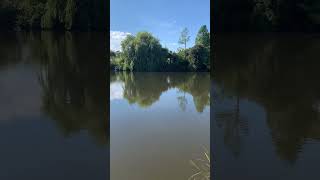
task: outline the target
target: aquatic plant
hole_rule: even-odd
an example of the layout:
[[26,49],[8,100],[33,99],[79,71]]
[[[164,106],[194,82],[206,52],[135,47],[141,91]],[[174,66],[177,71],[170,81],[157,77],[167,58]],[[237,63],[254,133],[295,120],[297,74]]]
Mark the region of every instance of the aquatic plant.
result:
[[210,153],[204,146],[204,151],[201,158],[197,158],[193,160],[190,160],[190,163],[196,171],[195,173],[188,178],[188,180],[210,180]]

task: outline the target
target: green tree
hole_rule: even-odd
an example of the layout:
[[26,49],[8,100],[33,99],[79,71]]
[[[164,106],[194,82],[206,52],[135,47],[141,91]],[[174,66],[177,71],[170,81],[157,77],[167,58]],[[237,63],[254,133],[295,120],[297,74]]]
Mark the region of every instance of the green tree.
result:
[[163,70],[168,52],[168,50],[163,48],[162,47],[158,39],[157,39],[147,32],[138,32],[136,37],[131,35],[127,36],[121,43],[122,51],[122,56],[124,64],[123,65],[123,70],[140,71],[159,71]]
[[210,46],[210,33],[209,33],[207,28],[206,25],[202,25],[204,26],[201,26],[198,32],[195,42],[196,45],[203,45],[205,47],[209,48]]
[[[184,49],[186,50],[186,45],[187,43],[190,39],[189,32],[187,28],[184,28],[181,33],[178,43],[184,45]],[[185,60],[186,58],[186,51],[185,53]]]
[[196,45],[192,48],[191,48],[188,60],[189,60],[190,65],[193,70],[200,71],[205,71],[207,68],[207,64],[209,63],[209,59],[208,54],[209,56],[208,49],[202,45]]
[[203,60],[203,64],[205,65],[208,70],[210,70],[210,33],[209,33],[207,28],[206,25],[202,25],[204,26],[201,26],[198,32],[195,42],[196,45],[201,45],[205,47],[206,49],[205,54],[201,55],[206,59]]
[[[17,26],[20,29],[33,29],[37,28],[46,29],[58,29],[56,28],[67,30],[76,29],[93,30],[99,30],[106,29],[107,11],[106,12],[107,5],[107,1],[97,0],[2,0],[0,3],[0,21],[3,27],[12,29]],[[10,23],[6,22],[9,21]]]
[[120,60],[122,65],[122,70],[130,70],[132,71],[134,67],[135,57],[135,41],[134,43],[135,37],[132,35],[128,35],[121,43],[122,52]]
[[214,20],[215,23],[214,30],[223,32],[228,31],[280,31],[284,32],[293,31],[305,32],[312,31],[318,32],[320,29],[320,0],[247,0],[243,1],[233,0],[214,0],[214,13],[215,11]]
[[136,61],[135,65],[136,65],[138,70],[147,71],[158,71],[162,70],[162,67],[165,61],[165,57],[166,55],[158,39],[157,39],[147,32],[139,32],[136,37],[135,42]]

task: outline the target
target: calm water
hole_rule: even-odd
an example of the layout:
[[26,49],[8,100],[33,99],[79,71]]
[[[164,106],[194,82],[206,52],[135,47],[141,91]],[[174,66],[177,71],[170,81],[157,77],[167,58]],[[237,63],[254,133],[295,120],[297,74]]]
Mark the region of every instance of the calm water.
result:
[[31,179],[35,180],[80,179],[86,180],[90,179],[101,180],[109,180],[109,144],[108,119],[109,115],[108,100],[108,81],[104,56],[104,35],[97,33],[78,33],[54,34],[49,32],[37,33],[24,33],[0,33],[0,40],[0,176],[0,180]]
[[[111,169],[111,180],[153,180],[176,179],[186,180],[194,174],[201,172],[196,178],[201,179],[211,171],[205,164],[209,163],[204,154],[210,152],[210,73],[121,73],[111,74],[110,91],[110,138],[111,152],[110,157]],[[200,167],[200,171],[195,168],[190,161],[192,161]],[[197,160],[202,158],[204,161]]]
[[314,180],[319,180],[320,148],[320,63],[319,59],[320,45],[320,35],[295,35],[281,34],[276,36],[272,35],[232,35],[216,37],[217,45],[215,51],[216,67],[212,77],[212,105],[211,109],[212,123],[212,134],[214,167],[215,180],[232,180],[236,179],[255,180],[299,180],[303,179]]

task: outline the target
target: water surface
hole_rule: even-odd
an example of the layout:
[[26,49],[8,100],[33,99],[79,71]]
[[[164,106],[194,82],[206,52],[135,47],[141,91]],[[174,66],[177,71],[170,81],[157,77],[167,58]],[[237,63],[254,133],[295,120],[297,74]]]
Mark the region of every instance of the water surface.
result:
[[320,147],[320,90],[319,75],[320,63],[319,59],[320,35],[289,34],[260,35],[253,35],[234,34],[216,36],[215,59],[215,69],[212,78],[212,97],[213,101],[211,107],[213,148],[214,166],[214,179],[221,180],[243,179],[250,180],[299,180],[303,179],[314,180],[319,179]]
[[[211,171],[205,165],[209,163],[205,156],[205,153],[209,154],[210,140],[210,77],[209,73],[128,73],[120,72],[111,74],[110,91],[110,117],[111,169],[111,180],[125,179],[138,180],[187,179],[199,171],[194,167],[190,161],[193,161],[200,166],[203,172],[196,177],[201,179]],[[202,159],[205,161],[199,161],[196,159]]]
[[104,180],[109,179],[109,134],[108,119],[109,115],[108,102],[108,81],[104,56],[104,35],[99,33],[66,33],[58,34],[50,32],[32,33],[21,32],[17,33],[1,33],[0,38],[0,157],[0,179],[7,180],[25,179],[42,180],[55,180],[86,179]]

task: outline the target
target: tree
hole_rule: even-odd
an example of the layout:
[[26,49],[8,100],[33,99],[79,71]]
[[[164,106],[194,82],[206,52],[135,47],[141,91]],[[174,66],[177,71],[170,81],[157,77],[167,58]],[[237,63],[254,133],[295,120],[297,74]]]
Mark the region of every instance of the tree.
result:
[[205,62],[203,62],[209,71],[210,69],[210,33],[209,33],[207,28],[206,25],[202,25],[199,30],[195,41],[195,45],[200,45],[206,48],[205,54],[201,55],[206,58],[208,58],[203,60]]
[[0,21],[3,27],[12,29],[16,27],[20,29],[58,29],[56,28],[67,30],[75,29],[92,30],[99,30],[106,29],[107,11],[106,12],[107,5],[107,1],[97,0],[4,0],[0,1]]
[[207,28],[206,25],[202,25],[204,26],[201,26],[198,32],[195,42],[196,45],[203,45],[205,47],[209,48],[210,46],[210,33],[209,33]]
[[195,46],[191,48],[190,54],[188,59],[191,67],[194,70],[199,71],[203,71],[207,69],[207,65],[209,60],[208,54],[208,49],[202,45],[195,45]]
[[313,31],[317,32],[320,28],[320,10],[319,12],[320,5],[319,0],[246,0],[242,1],[236,0],[215,0],[213,5],[215,14],[214,17],[214,31],[218,32],[231,31],[279,31],[286,32],[291,31],[304,32]]
[[131,35],[127,36],[121,43],[124,65],[123,70],[146,71],[163,71],[165,63],[168,52],[168,50],[163,48],[162,47],[158,39],[157,39],[147,32],[138,32],[136,37]]
[[[115,67],[117,69],[125,71],[129,70],[132,71],[206,71],[210,69],[210,63],[209,59],[210,53],[210,46],[208,34],[205,26],[199,36],[198,40],[196,40],[200,43],[191,48],[186,48],[186,43],[189,39],[187,29],[182,33],[181,42],[184,42],[185,49],[179,48],[177,53],[169,51],[167,48],[163,48],[157,38],[153,37],[151,33],[145,32],[138,32],[136,36],[128,35],[121,43],[121,52],[111,52],[111,68]],[[203,44],[207,45],[209,47],[205,47]]]
[[[131,70],[132,72],[133,68],[134,64],[133,64],[135,60],[134,56],[135,52],[134,42],[135,38],[133,35],[128,35],[121,43],[122,53],[120,62],[121,60],[122,64],[122,70]],[[130,67],[132,68],[129,68]]]
[[[186,28],[185,27],[181,33],[178,43],[184,45],[185,48],[184,49],[186,50],[186,45],[189,40],[190,40],[190,36],[188,35],[189,33],[188,29]],[[186,52],[185,53],[185,61],[186,59]]]

